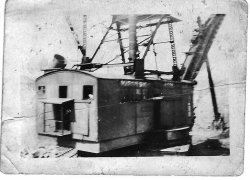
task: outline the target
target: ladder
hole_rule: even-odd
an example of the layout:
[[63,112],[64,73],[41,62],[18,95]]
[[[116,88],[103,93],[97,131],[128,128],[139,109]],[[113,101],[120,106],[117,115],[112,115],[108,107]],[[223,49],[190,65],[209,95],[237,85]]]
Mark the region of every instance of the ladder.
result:
[[174,81],[179,80],[180,76],[180,72],[177,64],[177,60],[176,51],[174,38],[173,27],[171,20],[171,18],[169,14],[167,17],[169,22],[168,25],[169,33],[171,48],[173,63],[172,69],[173,71],[173,78],[172,78]]
[[170,23],[169,21],[168,26],[170,39],[171,47],[173,62],[173,66],[176,66],[177,68],[177,61],[176,52],[174,39],[173,28],[171,21]]
[[82,46],[84,50],[83,59],[85,62],[86,60],[86,56],[87,42],[87,16],[85,15],[83,15],[83,38],[82,36],[83,39]]

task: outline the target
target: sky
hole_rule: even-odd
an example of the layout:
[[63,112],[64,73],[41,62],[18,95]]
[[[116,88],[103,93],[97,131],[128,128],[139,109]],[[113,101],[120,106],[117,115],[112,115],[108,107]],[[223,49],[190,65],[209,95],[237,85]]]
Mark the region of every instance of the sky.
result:
[[[5,24],[5,34],[4,77],[6,93],[7,97],[13,96],[20,101],[13,103],[12,101],[6,102],[6,107],[12,107],[14,103],[17,108],[11,108],[6,112],[11,117],[13,113],[17,116],[20,114],[30,114],[30,112],[35,112],[35,108],[33,98],[25,98],[24,94],[29,94],[35,98],[35,79],[44,73],[41,70],[51,65],[54,54],[59,54],[65,57],[68,63],[67,68],[71,68],[72,65],[80,62],[82,56],[66,21],[65,16],[69,17],[75,30],[79,37],[80,43],[82,40],[82,18],[83,14],[87,14],[87,56],[91,57],[93,54],[111,21],[111,14],[170,14],[182,21],[174,24],[174,32],[178,65],[181,66],[185,59],[184,52],[188,51],[194,28],[197,28],[197,17],[200,16],[203,22],[213,13],[225,13],[226,16],[218,32],[208,55],[215,85],[220,85],[244,81],[246,72],[246,39],[246,15],[247,10],[243,2],[236,1],[214,0],[207,1],[203,0],[188,1],[182,0],[171,1],[163,0],[131,1],[133,0],[121,1],[108,0],[104,1],[90,0],[61,1],[53,0],[9,0],[6,5]],[[195,103],[198,107],[196,111],[202,113],[207,117],[212,118],[212,106],[208,88],[207,71],[203,66],[197,78],[198,84],[195,88],[196,92],[194,99]],[[155,45],[157,56],[157,61],[159,70],[171,71],[172,61],[170,44]],[[100,51],[93,62],[104,63],[108,61],[120,53],[118,42],[106,43],[101,47]],[[224,114],[228,114],[228,88],[220,88],[216,91],[218,95],[219,107]],[[169,38],[167,25],[163,25],[159,29],[158,33],[155,38],[155,42],[162,41],[167,41]],[[147,56],[145,67],[147,69],[155,69],[155,61],[152,51]],[[103,71],[109,73],[123,73],[121,68],[103,68]],[[203,109],[198,104],[208,104],[207,109]],[[119,63],[122,60],[118,58],[115,62]],[[199,91],[202,89],[207,89],[204,91]],[[23,106],[27,107],[24,111]]]
[[[92,56],[99,43],[111,21],[111,13],[107,13],[104,8],[103,12],[95,13],[79,9],[75,6],[72,5],[66,10],[51,1],[26,1],[14,0],[10,0],[7,5],[7,16],[14,16],[14,22],[17,18],[21,18],[23,22],[27,26],[24,30],[20,29],[20,35],[22,32],[23,42],[29,40],[33,43],[25,43],[26,46],[31,45],[30,51],[29,55],[33,55],[45,66],[52,60],[53,54],[58,53],[62,55],[70,62],[80,61],[81,57],[73,36],[70,31],[69,27],[65,20],[66,15],[69,17],[75,30],[79,37],[80,41],[82,40],[82,15],[86,13],[88,17],[87,44],[87,56]],[[197,28],[196,19],[198,17],[193,15],[185,16],[183,11],[180,13],[178,12],[173,15],[183,21],[179,23],[174,24],[174,29],[176,44],[176,49],[179,65],[184,61],[185,57],[184,52],[188,51],[189,47],[189,42],[192,36],[194,28]],[[158,53],[157,58],[160,70],[170,70],[171,68],[172,60],[170,48],[170,44],[156,45],[155,49]],[[106,43],[101,49],[94,62],[106,62],[120,53],[118,43]],[[163,25],[159,30],[155,38],[155,41],[167,41],[169,38],[167,26]],[[155,67],[154,57],[152,51],[146,60],[146,67]],[[28,30],[31,32],[26,37],[23,32]],[[202,14],[203,20],[209,16]],[[116,10],[113,14],[117,14]],[[16,5],[11,5],[12,2]],[[117,62],[121,61],[119,58]]]

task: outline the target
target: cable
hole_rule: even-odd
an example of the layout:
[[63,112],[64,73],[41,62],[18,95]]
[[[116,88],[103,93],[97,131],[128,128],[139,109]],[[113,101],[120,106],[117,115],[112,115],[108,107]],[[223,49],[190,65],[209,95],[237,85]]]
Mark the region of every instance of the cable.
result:
[[118,34],[119,33],[114,33],[116,34],[110,35],[111,36],[104,38],[107,40],[103,41],[105,42],[109,41],[107,39],[108,39]]
[[[157,72],[158,70],[157,58],[157,54],[155,48],[155,44],[153,40],[152,39],[153,50],[155,62]],[[153,33],[152,29],[152,25],[150,28],[151,35]],[[151,23],[151,21],[148,22]]]

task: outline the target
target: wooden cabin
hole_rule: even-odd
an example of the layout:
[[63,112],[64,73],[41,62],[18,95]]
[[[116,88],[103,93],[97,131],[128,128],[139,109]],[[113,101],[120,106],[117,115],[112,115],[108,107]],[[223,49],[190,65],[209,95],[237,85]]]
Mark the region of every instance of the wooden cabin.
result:
[[75,148],[82,151],[98,153],[145,142],[150,134],[158,131],[162,131],[166,132],[166,140],[172,140],[179,138],[178,133],[173,135],[173,130],[180,131],[185,130],[188,132],[192,125],[193,111],[193,85],[191,82],[164,80],[149,78],[138,79],[131,75],[117,75],[101,74],[79,70],[69,69],[61,69],[57,70],[52,70],[37,78],[36,82],[37,94],[37,109],[38,131],[40,135],[57,138],[68,137]]

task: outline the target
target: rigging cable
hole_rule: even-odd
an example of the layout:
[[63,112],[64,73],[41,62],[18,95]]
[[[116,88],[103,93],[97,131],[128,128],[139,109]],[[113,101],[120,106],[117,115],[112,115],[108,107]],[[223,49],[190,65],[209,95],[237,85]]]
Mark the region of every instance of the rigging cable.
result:
[[[152,40],[153,50],[154,55],[156,70],[158,71],[157,57],[157,54],[155,48],[155,44]],[[152,28],[150,25],[150,29],[151,35],[153,33]],[[148,22],[151,23],[151,21]]]

